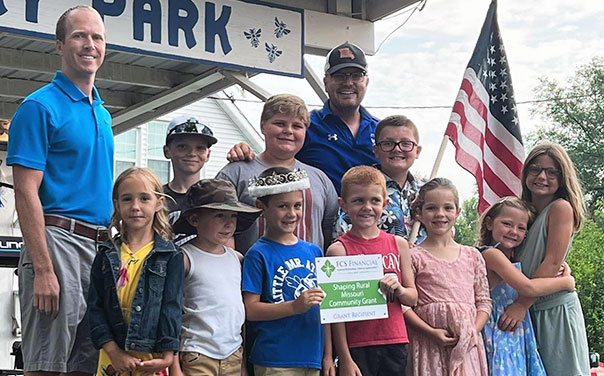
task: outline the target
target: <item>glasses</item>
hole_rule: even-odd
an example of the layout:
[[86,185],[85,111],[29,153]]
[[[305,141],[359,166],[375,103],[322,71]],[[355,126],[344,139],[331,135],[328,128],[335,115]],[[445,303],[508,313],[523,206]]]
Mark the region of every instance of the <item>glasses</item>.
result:
[[194,119],[190,119],[185,122],[176,126],[169,131],[167,136],[179,134],[199,134],[209,136],[213,136],[213,132],[206,126],[200,123]]
[[396,142],[392,141],[383,141],[376,144],[383,152],[390,152],[394,150],[398,146],[401,151],[405,152],[409,152],[413,150],[417,143],[410,141],[405,140]]
[[535,165],[529,165],[527,170],[528,174],[535,176],[536,176],[540,175],[542,171],[545,171],[548,178],[553,179],[558,177],[561,175],[561,171],[559,169],[551,168],[545,168]]
[[346,73],[334,73],[330,75],[333,80],[337,83],[343,83],[347,81],[349,77],[350,78],[352,82],[359,82],[366,76],[366,72],[360,71],[356,72]]

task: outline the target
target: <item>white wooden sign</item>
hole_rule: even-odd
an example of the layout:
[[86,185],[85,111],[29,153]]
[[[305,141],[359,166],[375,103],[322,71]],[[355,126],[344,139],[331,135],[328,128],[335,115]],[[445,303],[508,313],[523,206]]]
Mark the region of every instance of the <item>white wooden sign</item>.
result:
[[100,12],[104,19],[107,32],[108,48],[118,50],[236,68],[298,77],[303,75],[304,15],[301,9],[259,3],[229,0],[204,1],[200,0],[0,0],[0,30],[9,32],[54,39],[56,21],[65,10],[79,4],[90,5]]

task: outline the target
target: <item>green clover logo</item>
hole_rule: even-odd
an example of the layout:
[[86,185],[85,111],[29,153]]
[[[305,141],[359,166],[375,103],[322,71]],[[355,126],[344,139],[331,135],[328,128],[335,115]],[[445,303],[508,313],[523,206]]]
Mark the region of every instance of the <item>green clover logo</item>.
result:
[[336,268],[331,264],[329,260],[326,260],[325,264],[322,266],[321,270],[326,274],[328,278],[331,277],[332,273],[334,272]]

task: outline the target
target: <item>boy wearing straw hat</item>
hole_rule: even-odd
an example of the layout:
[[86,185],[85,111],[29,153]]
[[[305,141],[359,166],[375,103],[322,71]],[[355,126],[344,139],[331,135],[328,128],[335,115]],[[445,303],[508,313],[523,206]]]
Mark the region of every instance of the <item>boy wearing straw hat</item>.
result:
[[242,255],[226,245],[236,231],[241,231],[254,222],[261,210],[238,201],[234,186],[229,182],[218,179],[203,179],[192,185],[186,192],[182,215],[174,225],[174,231],[188,235],[196,233],[196,237],[181,247],[184,253],[185,267],[185,279],[180,354],[180,365],[176,361],[171,370],[171,375],[240,375],[243,362],[242,329],[245,319],[245,313],[241,295],[241,267]]

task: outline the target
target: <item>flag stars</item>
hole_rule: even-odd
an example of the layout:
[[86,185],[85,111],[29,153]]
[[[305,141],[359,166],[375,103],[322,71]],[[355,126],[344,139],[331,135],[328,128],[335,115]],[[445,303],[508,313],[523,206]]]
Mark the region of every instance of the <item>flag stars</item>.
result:
[[[520,186],[520,171],[515,171],[512,175],[505,166],[500,170],[495,170],[491,173],[484,173],[487,166],[492,168],[498,164],[489,163],[493,158],[499,160],[502,167],[511,162],[515,164],[520,163],[524,158],[523,148],[516,148],[518,142],[522,143],[520,138],[519,113],[515,111],[511,74],[507,62],[496,18],[496,1],[490,1],[491,5],[477,44],[467,68],[474,71],[472,86],[475,94],[471,99],[467,97],[468,92],[463,83],[458,101],[471,101],[474,107],[478,108],[474,103],[484,107],[488,113],[482,114],[486,119],[481,130],[471,126],[473,120],[464,115],[466,110],[465,106],[455,106],[451,115],[452,122],[448,123],[446,134],[452,139],[458,152],[461,150],[467,153],[475,148],[482,150],[488,147],[485,139],[487,132],[495,135],[502,146],[490,149],[487,161],[483,152],[470,160],[460,159],[458,163],[465,168],[474,171],[474,175],[479,186],[489,185],[495,191],[499,191],[499,187],[506,190],[510,186]],[[481,194],[480,198],[481,208],[492,204],[494,200]],[[461,143],[462,137],[477,139],[475,144]],[[504,175],[509,179],[492,179],[491,176],[498,177]]]

